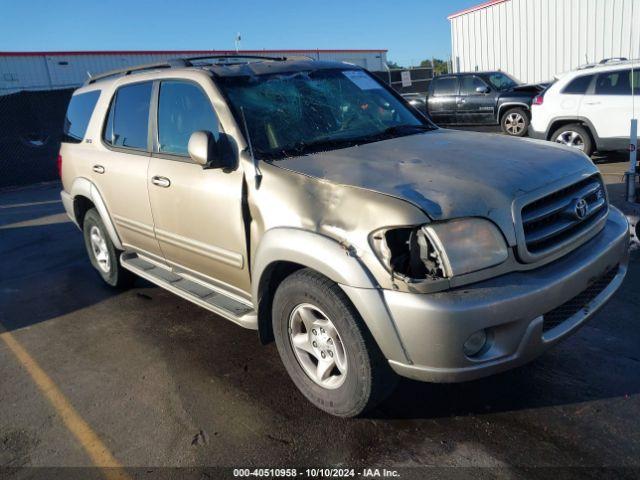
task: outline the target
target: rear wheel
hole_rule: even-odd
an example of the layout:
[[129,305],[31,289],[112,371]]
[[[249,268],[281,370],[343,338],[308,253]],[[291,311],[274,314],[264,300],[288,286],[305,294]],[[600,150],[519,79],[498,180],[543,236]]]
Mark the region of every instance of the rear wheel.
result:
[[136,277],[133,274],[120,266],[119,259],[120,251],[115,248],[107,232],[103,222],[97,210],[92,208],[85,214],[83,225],[83,231],[86,249],[92,265],[97,271],[105,282],[113,287],[124,288],[131,286]]
[[568,124],[557,129],[553,134],[551,140],[554,142],[580,150],[589,156],[593,153],[593,143],[589,133],[581,124]]
[[501,126],[504,133],[511,136],[522,137],[527,134],[530,121],[528,112],[522,108],[514,108],[507,111],[503,116],[501,122]]
[[314,271],[304,268],[286,278],[278,288],[273,302],[273,329],[278,351],[289,375],[299,390],[317,407],[335,416],[352,417],[372,408],[389,395],[393,389],[397,379],[357,312],[338,285]]

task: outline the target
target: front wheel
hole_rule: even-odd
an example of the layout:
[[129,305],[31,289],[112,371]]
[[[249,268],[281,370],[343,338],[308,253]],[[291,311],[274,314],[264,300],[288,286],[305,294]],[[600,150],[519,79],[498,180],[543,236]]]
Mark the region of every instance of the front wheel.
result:
[[501,125],[503,132],[510,136],[521,137],[525,136],[528,132],[530,121],[528,112],[522,108],[514,108],[509,110],[502,116]]
[[83,223],[83,232],[86,249],[92,265],[100,275],[103,280],[112,287],[121,288],[126,288],[132,285],[135,277],[131,272],[123,268],[119,263],[118,257],[121,252],[116,249],[111,240],[107,232],[103,222],[97,210],[92,208],[86,213]]
[[278,351],[289,375],[299,390],[317,407],[333,415],[341,417],[353,417],[372,408],[389,395],[395,385],[396,377],[355,309],[338,285],[313,270],[304,269],[296,272],[284,280],[277,290],[273,305],[273,329]]

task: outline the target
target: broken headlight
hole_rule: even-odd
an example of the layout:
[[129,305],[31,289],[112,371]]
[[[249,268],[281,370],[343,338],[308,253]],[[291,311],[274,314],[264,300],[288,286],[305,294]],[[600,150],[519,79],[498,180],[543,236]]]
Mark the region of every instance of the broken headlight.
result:
[[428,224],[421,227],[405,228],[392,228],[374,232],[371,238],[374,250],[387,269],[395,274],[413,279],[431,279],[448,278],[474,272],[500,264],[508,258],[508,250],[502,234],[494,224],[487,220],[476,218],[468,218]]

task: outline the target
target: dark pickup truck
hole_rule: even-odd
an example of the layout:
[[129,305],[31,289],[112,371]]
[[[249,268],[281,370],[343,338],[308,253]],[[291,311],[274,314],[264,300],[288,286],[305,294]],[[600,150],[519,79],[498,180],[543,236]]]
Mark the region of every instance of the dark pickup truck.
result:
[[546,88],[545,84],[525,85],[505,73],[497,71],[451,74],[434,78],[430,84],[427,102],[427,110],[434,122],[440,125],[500,125],[506,134],[514,136],[526,136],[530,120],[530,108],[533,98]]

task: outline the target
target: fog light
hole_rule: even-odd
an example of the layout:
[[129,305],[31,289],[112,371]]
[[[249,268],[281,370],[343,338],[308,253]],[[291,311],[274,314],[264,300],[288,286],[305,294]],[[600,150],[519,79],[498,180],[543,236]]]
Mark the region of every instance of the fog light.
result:
[[482,351],[485,347],[487,343],[488,338],[486,330],[481,330],[471,335],[463,345],[463,350],[466,356],[471,357],[475,356]]

